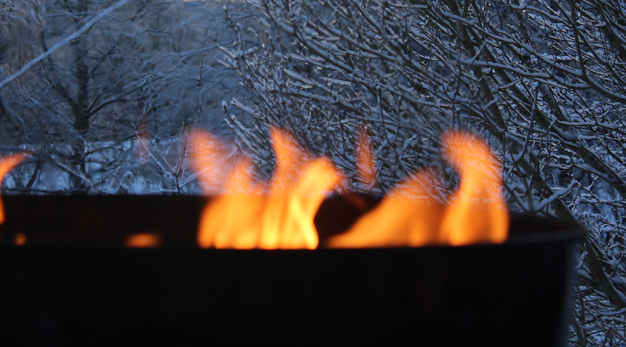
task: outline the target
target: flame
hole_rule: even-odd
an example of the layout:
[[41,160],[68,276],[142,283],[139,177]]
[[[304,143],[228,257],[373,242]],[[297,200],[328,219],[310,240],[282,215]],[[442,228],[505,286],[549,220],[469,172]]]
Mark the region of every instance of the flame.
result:
[[441,224],[440,231],[452,246],[480,243],[501,243],[506,240],[508,232],[509,216],[503,193],[500,173],[501,169],[497,160],[491,152],[489,146],[480,138],[464,132],[451,132],[444,135],[443,142],[444,154],[449,163],[460,172],[460,185],[458,191],[450,198],[451,204],[446,208]]
[[[224,146],[207,134],[199,131],[190,132],[189,139],[197,155],[192,159],[196,170],[205,173],[199,176],[205,193],[213,192],[216,188],[224,193],[210,201],[201,215],[198,242],[201,247],[248,249],[254,248],[267,249],[315,249],[319,241],[313,222],[314,216],[327,193],[340,181],[341,176],[328,159],[323,158],[311,159],[300,149],[286,132],[274,128],[270,131],[276,157],[276,169],[268,189],[264,189],[265,185],[256,183],[248,172],[251,168],[250,160],[246,158],[236,160],[226,157]],[[222,168],[233,166],[231,173]],[[205,174],[213,171],[213,175]]]
[[139,248],[153,248],[161,246],[161,239],[159,235],[154,233],[141,233],[139,234],[130,235],[130,236],[126,238],[125,243],[124,243],[126,247]]
[[403,246],[417,247],[433,244],[442,244],[445,240],[437,233],[444,206],[437,198],[434,183],[437,176],[436,172],[432,170],[421,170],[393,189],[377,208],[360,218],[348,232],[335,236],[328,241],[327,246],[334,248],[351,248]]
[[216,195],[223,194],[224,182],[226,182],[228,172],[224,167],[230,165],[232,160],[228,154],[228,150],[225,145],[207,133],[198,130],[187,133],[188,142],[192,145],[194,154],[191,157],[191,161],[198,175],[202,190],[208,195]]
[[357,174],[363,184],[370,190],[376,185],[376,176],[374,160],[371,146],[369,142],[369,137],[366,130],[362,128],[359,133],[357,141],[356,158],[357,156]]
[[[0,159],[0,185],[4,176],[16,166],[30,155],[28,153],[22,152]],[[0,198],[0,224],[3,224],[5,219],[3,204]]]
[[[312,221],[325,196],[340,180],[341,175],[326,158],[312,159],[296,145],[289,133],[271,128],[271,136],[276,156],[276,170],[269,184],[256,182],[251,174],[252,164],[248,158],[234,158],[228,148],[208,134],[197,131],[190,133],[189,138],[196,155],[193,161],[206,194],[216,191],[222,192],[206,206],[200,221],[198,242],[201,247],[248,249],[254,248],[273,249],[316,248],[319,241]],[[442,137],[442,152],[446,160],[459,172],[460,182],[458,190],[449,196],[441,190],[442,180],[438,170],[427,168],[420,170],[392,189],[377,207],[359,219],[348,232],[330,238],[325,246],[333,248],[394,247],[415,247],[431,245],[460,245],[504,242],[508,232],[508,213],[502,190],[499,164],[486,143],[476,136],[464,132],[452,131]],[[372,188],[376,182],[373,157],[366,132],[362,130],[357,141],[357,169],[360,180]]]
[[136,103],[137,117],[137,124],[135,125],[136,145],[136,150],[138,159],[141,166],[143,166],[147,164],[149,160],[151,148],[151,143],[149,134],[150,122],[150,118],[148,115],[150,111],[146,112],[144,102],[140,100]]
[[149,161],[151,142],[145,130],[137,133],[136,147],[137,153],[140,165],[145,165]]
[[444,205],[436,187],[441,180],[434,169],[422,169],[393,189],[376,208],[359,219],[348,232],[329,238],[327,246],[333,248],[346,248],[441,245],[446,244],[455,246],[482,243],[500,243],[506,240],[508,232],[508,213],[503,194],[498,162],[487,145],[479,138],[464,132],[454,131],[443,135],[443,153],[448,162],[460,173],[460,188],[448,199],[451,203]]

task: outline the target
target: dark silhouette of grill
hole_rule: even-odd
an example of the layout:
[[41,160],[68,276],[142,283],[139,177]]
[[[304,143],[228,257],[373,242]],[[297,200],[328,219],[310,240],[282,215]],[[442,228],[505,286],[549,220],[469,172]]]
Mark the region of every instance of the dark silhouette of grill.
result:
[[[564,344],[573,286],[575,244],[585,235],[582,228],[555,220],[524,215],[512,215],[509,240],[505,244],[417,248],[285,250],[217,250],[196,248],[195,241],[198,216],[206,200],[198,197],[138,196],[53,196],[9,197],[4,198],[7,221],[0,229],[0,340],[28,345],[103,344],[165,342],[171,345],[268,342],[284,344],[345,345],[440,345],[559,346]],[[363,212],[344,197],[325,200],[315,219],[322,246],[326,237],[343,231]],[[152,231],[162,236],[162,248],[136,249],[120,247],[129,234]],[[13,246],[16,233],[26,234],[27,246]],[[377,199],[362,196],[371,208]]]

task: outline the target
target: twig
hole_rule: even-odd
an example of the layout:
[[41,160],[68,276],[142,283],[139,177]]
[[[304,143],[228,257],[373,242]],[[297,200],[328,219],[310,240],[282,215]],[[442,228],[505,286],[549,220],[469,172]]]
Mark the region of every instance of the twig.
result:
[[103,11],[87,23],[81,28],[71,35],[70,35],[56,43],[54,46],[44,53],[32,60],[21,68],[19,71],[4,80],[0,84],[0,88],[2,88],[10,82],[24,73],[29,69],[47,57],[59,48],[82,34],[100,19],[114,11],[129,1],[127,0],[121,0],[121,1]]

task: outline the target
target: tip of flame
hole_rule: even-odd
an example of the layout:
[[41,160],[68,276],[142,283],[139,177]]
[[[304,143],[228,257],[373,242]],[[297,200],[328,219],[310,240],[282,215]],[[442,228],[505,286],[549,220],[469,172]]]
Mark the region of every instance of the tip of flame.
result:
[[450,203],[443,216],[441,226],[441,231],[453,246],[483,243],[503,243],[508,236],[509,222],[508,208],[505,201],[502,184],[501,171],[501,165],[486,142],[479,137],[468,132],[460,131],[451,131],[443,135],[443,152],[448,162],[459,171],[460,183],[458,190],[450,197]]
[[[32,155],[32,153],[25,151],[5,157],[0,159],[0,185],[5,175],[24,160]],[[0,200],[0,224],[3,224],[5,219],[4,212],[1,199]]]

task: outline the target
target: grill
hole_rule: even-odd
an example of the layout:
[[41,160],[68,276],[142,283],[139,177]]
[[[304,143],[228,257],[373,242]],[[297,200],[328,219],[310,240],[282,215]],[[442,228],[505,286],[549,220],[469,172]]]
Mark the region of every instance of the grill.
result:
[[[583,228],[552,219],[512,214],[509,239],[504,244],[410,248],[286,250],[228,250],[198,249],[195,242],[199,215],[206,202],[205,198],[170,196],[3,196],[7,218],[0,235],[0,340],[30,345],[101,344],[164,342],[172,345],[225,343],[338,344],[364,345],[377,344],[425,344],[559,346],[564,344],[574,276],[574,244],[584,237]],[[323,246],[325,238],[345,230],[364,212],[351,205],[349,197],[326,199],[314,220]],[[160,235],[163,247],[141,249],[121,247],[127,236],[145,231]],[[26,246],[12,245],[18,232],[27,236]],[[378,200],[365,196],[371,209]]]

